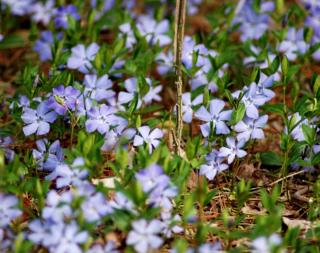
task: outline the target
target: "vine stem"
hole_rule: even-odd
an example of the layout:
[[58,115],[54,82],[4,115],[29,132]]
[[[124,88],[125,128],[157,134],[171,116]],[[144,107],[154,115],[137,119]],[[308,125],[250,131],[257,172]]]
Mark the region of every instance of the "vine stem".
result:
[[176,153],[181,156],[182,152],[181,144],[183,124],[182,115],[182,92],[183,88],[182,65],[182,54],[184,35],[185,20],[186,12],[186,0],[176,0],[176,10],[175,25],[174,48],[174,63],[176,76],[175,81],[177,96],[177,100],[176,109],[177,107],[176,127],[174,135],[175,149]]

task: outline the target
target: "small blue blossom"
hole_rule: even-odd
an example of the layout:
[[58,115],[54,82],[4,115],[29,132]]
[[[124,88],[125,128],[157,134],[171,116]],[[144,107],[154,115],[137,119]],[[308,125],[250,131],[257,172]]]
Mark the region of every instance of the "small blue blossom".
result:
[[193,107],[194,107],[201,104],[203,101],[203,95],[201,94],[192,100],[191,99],[191,93],[189,92],[185,92],[187,93],[182,94],[182,105],[183,121],[187,123],[191,123],[192,122],[193,112]]
[[138,131],[140,135],[135,135],[133,145],[136,146],[140,146],[144,144],[145,143],[147,144],[150,155],[155,147],[156,148],[160,143],[160,139],[163,137],[163,133],[160,129],[156,128],[155,129],[151,131],[150,127],[148,126],[143,126],[138,128]]
[[95,75],[86,75],[84,81],[85,87],[84,94],[85,96],[89,96],[90,98],[100,102],[103,100],[108,100],[113,97],[115,96],[115,92],[112,89],[112,81],[110,80],[108,75],[104,75],[99,78]]
[[163,224],[158,220],[152,220],[148,222],[142,219],[132,222],[132,229],[129,233],[126,241],[128,245],[129,245],[133,246],[135,250],[139,253],[146,253],[150,250],[155,250],[159,248],[163,243],[163,239],[158,235],[162,232],[163,226]]
[[229,168],[229,166],[227,164],[223,163],[224,158],[219,157],[219,153],[217,150],[213,150],[210,154],[207,155],[206,160],[207,161],[206,164],[200,166],[200,175],[205,175],[208,180],[213,180],[217,174],[218,174]]
[[54,141],[49,147],[48,139],[40,139],[42,140],[37,140],[36,143],[37,149],[33,149],[32,154],[32,155],[36,162],[38,166],[38,169],[43,169],[48,171],[52,171],[59,165],[63,164],[64,158],[64,154],[62,149],[60,145],[60,141],[58,140]]
[[35,22],[40,23],[40,22],[46,25],[50,22],[51,17],[52,17],[54,12],[56,11],[54,7],[55,3],[54,0],[49,0],[44,3],[44,4],[40,2],[35,3],[31,8],[30,12],[33,14],[32,17],[32,18]]
[[77,11],[78,11],[76,6],[69,4],[71,5],[64,6],[60,6],[55,12],[55,16],[54,20],[56,28],[62,28],[67,29],[68,27],[68,19],[71,18],[72,18],[77,21],[80,20],[80,16]]
[[73,86],[64,87],[64,85],[61,85],[53,89],[52,94],[48,101],[48,104],[49,108],[53,109],[56,113],[60,115],[64,115],[68,110],[73,111],[75,112],[78,101],[78,99],[80,95],[80,91],[72,87]]
[[277,234],[272,234],[272,235],[268,237],[264,237],[262,236],[255,239],[252,243],[252,248],[253,248],[251,252],[254,253],[266,253],[273,252],[273,249],[276,247],[281,245],[282,241],[281,237]]
[[12,221],[22,215],[22,211],[17,208],[18,203],[18,199],[13,195],[6,195],[2,193],[0,193],[0,228],[4,228],[9,225]]
[[263,139],[264,137],[264,133],[262,129],[264,128],[266,124],[268,119],[268,115],[265,115],[257,119],[254,119],[246,117],[245,119],[239,122],[234,126],[234,130],[238,133],[237,136],[237,140],[245,139],[243,140],[248,141],[251,139]]
[[225,105],[224,101],[217,99],[215,99],[210,102],[209,111],[203,106],[201,106],[199,110],[195,113],[195,117],[196,117],[201,120],[206,122],[208,123],[203,124],[200,126],[202,134],[204,137],[208,137],[213,129],[215,129],[216,134],[229,134],[230,132],[229,128],[228,127],[225,122],[225,121],[229,121],[231,118],[232,110],[222,111]]
[[110,240],[110,241],[106,242],[108,243],[104,245],[97,244],[90,248],[86,253],[119,253],[121,252],[117,250],[117,247],[114,242]]
[[91,63],[95,58],[99,50],[99,46],[95,43],[91,43],[87,48],[84,45],[80,44],[76,46],[71,49],[71,55],[68,60],[67,65],[68,68],[72,69],[76,69],[85,74],[89,74],[87,73],[92,69],[92,65]]
[[38,135],[43,135],[49,133],[50,129],[50,123],[52,123],[56,120],[57,116],[57,114],[48,107],[48,103],[46,102],[41,102],[38,106],[36,110],[29,108],[25,108],[21,117],[24,123],[27,125],[23,127],[23,131],[26,137],[27,136],[28,136],[35,133]]
[[41,61],[53,60],[51,59],[53,59],[51,47],[53,46],[55,39],[59,40],[62,38],[62,34],[61,33],[57,33],[55,36],[51,31],[42,31],[40,34],[40,38],[36,41],[34,45],[33,50],[39,54],[39,57]]
[[220,148],[218,156],[220,157],[227,158],[228,164],[231,164],[234,160],[236,157],[241,158],[242,158],[247,155],[247,152],[241,149],[245,144],[246,143],[243,139],[238,142],[237,143],[234,137],[227,137],[226,142],[228,147],[222,147]]

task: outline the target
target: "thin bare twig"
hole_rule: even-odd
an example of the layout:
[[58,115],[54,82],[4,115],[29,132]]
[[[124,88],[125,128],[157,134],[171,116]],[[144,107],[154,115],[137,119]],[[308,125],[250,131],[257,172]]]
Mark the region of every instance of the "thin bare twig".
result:
[[177,96],[177,112],[176,127],[174,135],[175,147],[176,153],[181,156],[182,152],[181,146],[182,132],[183,127],[182,114],[182,90],[183,86],[182,69],[182,53],[184,34],[185,21],[186,9],[186,0],[176,0],[176,13],[175,26],[174,49],[174,62],[176,73],[176,80],[175,80]]

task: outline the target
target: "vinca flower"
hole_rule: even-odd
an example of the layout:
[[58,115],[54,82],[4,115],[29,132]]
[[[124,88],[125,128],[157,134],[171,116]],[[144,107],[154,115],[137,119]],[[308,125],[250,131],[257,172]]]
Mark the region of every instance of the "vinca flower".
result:
[[40,34],[40,38],[36,41],[34,45],[33,50],[39,54],[39,57],[41,61],[53,60],[51,59],[53,59],[51,47],[53,46],[55,39],[59,40],[62,38],[62,34],[61,33],[57,33],[55,36],[51,31],[42,31]]
[[80,16],[77,11],[77,7],[73,5],[69,4],[71,5],[64,6],[60,6],[55,12],[55,16],[54,20],[56,28],[62,28],[67,29],[68,27],[68,20],[69,18],[73,18],[76,21],[80,20]]
[[272,234],[272,235],[268,237],[264,237],[262,236],[255,239],[252,243],[253,250],[250,252],[255,253],[269,253],[273,252],[272,248],[273,249],[278,246],[281,245],[282,241],[281,237],[277,234]]
[[246,141],[242,139],[238,142],[237,143],[234,137],[227,137],[226,142],[228,147],[222,147],[220,148],[218,156],[220,157],[227,158],[228,164],[231,164],[237,156],[237,158],[243,158],[245,155],[246,157],[247,152],[241,149],[245,145]]
[[296,59],[299,54],[301,55],[305,54],[308,49],[308,45],[304,40],[303,29],[299,29],[297,32],[295,28],[291,27],[288,31],[285,40],[281,42],[278,48],[278,51],[285,54],[290,62],[291,61],[297,60]]
[[219,157],[219,152],[215,150],[214,150],[209,154],[207,155],[206,159],[207,163],[205,164],[200,166],[200,175],[205,175],[208,180],[213,180],[217,174],[224,171],[224,170],[228,169],[229,166],[227,164],[223,163],[224,158]]
[[203,124],[200,126],[202,134],[204,137],[208,137],[213,129],[215,129],[216,134],[229,134],[230,132],[229,128],[228,127],[225,122],[226,121],[230,120],[231,118],[232,110],[222,111],[225,105],[224,101],[217,99],[215,99],[210,102],[209,111],[203,106],[201,106],[199,110],[195,113],[195,117],[196,117],[201,120],[206,122],[208,123]]
[[48,107],[48,103],[46,102],[41,102],[38,106],[36,110],[29,108],[25,108],[21,117],[24,123],[27,125],[23,127],[23,131],[26,137],[27,136],[28,136],[35,133],[38,135],[43,135],[49,133],[50,129],[50,123],[52,123],[56,120],[57,116],[57,114]]
[[160,143],[160,139],[163,137],[163,133],[160,129],[156,128],[155,129],[151,131],[150,127],[148,126],[141,126],[143,127],[139,127],[138,130],[139,134],[135,135],[133,145],[136,146],[140,146],[144,144],[145,143],[147,144],[150,155],[155,147],[156,148]]
[[88,112],[88,119],[85,123],[86,129],[86,131],[90,133],[96,131],[97,131],[102,134],[104,134],[110,130],[111,125],[116,125],[117,121],[117,117],[114,114],[116,111],[114,107],[110,107],[104,104],[103,104],[99,107],[101,108],[96,107],[92,107]]
[[145,37],[148,43],[154,45],[158,43],[160,47],[167,45],[171,43],[171,38],[167,35],[165,34],[168,32],[169,28],[169,22],[168,20],[164,20],[159,23],[158,24],[155,20],[148,16],[144,15],[143,15],[138,18],[137,24],[137,28],[141,35]]
[[46,25],[49,23],[52,16],[55,11],[56,11],[54,7],[55,4],[53,0],[49,0],[44,3],[38,2],[35,4],[33,4],[30,10],[30,11],[33,15],[32,18],[35,22],[40,23],[40,22]]
[[105,215],[112,213],[112,208],[105,198],[101,192],[98,192],[93,195],[89,197],[82,203],[81,207],[84,217],[84,219],[88,222],[97,222],[101,220]]
[[97,75],[86,75],[84,81],[85,87],[84,94],[85,96],[89,96],[90,98],[100,102],[103,100],[107,100],[113,97],[114,97],[115,93],[112,89],[112,81],[110,80],[108,75],[104,75],[98,78]]
[[126,41],[126,48],[131,49],[132,49],[134,44],[136,43],[136,39],[134,35],[133,31],[129,23],[125,23],[119,26],[119,30],[120,32],[122,37],[125,37]]
[[2,0],[2,3],[5,5],[9,6],[10,10],[13,15],[22,16],[27,14],[30,12],[30,8],[33,4],[34,0],[22,0],[24,1],[18,0]]
[[18,203],[18,199],[13,195],[7,195],[0,192],[0,228],[3,228],[7,226],[15,219],[22,215],[22,211],[17,208]]
[[97,244],[90,248],[86,253],[120,253],[120,251],[118,251],[116,246],[114,242],[110,240],[110,241],[106,242],[108,243],[104,245]]
[[85,163],[83,158],[79,157],[77,157],[70,166],[66,164],[58,165],[55,170],[46,178],[51,180],[56,179],[56,182],[57,188],[60,188],[71,185],[76,185],[74,186],[80,185],[83,183],[84,179],[86,179],[89,173],[88,172],[84,167]]
[[0,137],[0,149],[3,149],[5,154],[5,158],[9,161],[12,161],[15,155],[15,152],[11,149],[9,148],[10,144],[14,143],[13,142],[12,138],[8,136],[6,137]]
[[73,111],[75,111],[78,102],[78,98],[80,95],[80,91],[76,89],[71,86],[65,87],[61,85],[53,89],[52,96],[49,98],[48,103],[49,108],[53,109],[56,113],[60,115],[64,115],[68,110]]
[[50,171],[52,171],[59,165],[63,164],[64,158],[64,154],[62,149],[60,145],[60,141],[58,140],[54,141],[49,147],[47,139],[41,139],[36,141],[36,143],[37,149],[33,149],[32,151],[32,155],[36,162],[38,166],[38,169],[42,169]]
[[126,241],[128,245],[129,245],[133,246],[135,250],[139,253],[147,253],[150,249],[155,250],[159,248],[163,243],[163,240],[159,235],[163,228],[163,224],[158,220],[152,220],[149,222],[145,220],[141,219],[141,220],[134,221],[132,224],[132,229],[129,233]]
[[191,93],[189,92],[187,92],[182,95],[182,105],[183,121],[187,123],[191,123],[192,121],[193,113],[193,109],[192,107],[196,106],[202,103],[203,99],[203,95],[201,94],[199,95],[191,101]]
[[237,135],[237,140],[239,141],[242,139],[246,141],[246,142],[250,140],[251,139],[263,139],[264,137],[264,133],[262,129],[264,128],[266,124],[268,119],[268,115],[265,115],[257,119],[247,118],[239,122],[234,126],[234,130],[239,133]]
[[72,53],[68,60],[67,64],[68,68],[72,69],[76,69],[85,74],[89,74],[88,73],[92,68],[92,63],[91,63],[95,58],[99,50],[99,46],[95,43],[91,43],[87,48],[84,45],[80,44],[72,48],[71,51]]

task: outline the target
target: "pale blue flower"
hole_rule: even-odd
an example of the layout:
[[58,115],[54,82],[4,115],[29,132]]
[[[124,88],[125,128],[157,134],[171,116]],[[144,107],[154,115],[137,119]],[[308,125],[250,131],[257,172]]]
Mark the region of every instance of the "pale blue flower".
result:
[[80,44],[76,46],[71,49],[71,55],[68,60],[67,64],[68,68],[72,69],[76,69],[85,74],[88,74],[89,70],[90,72],[92,68],[92,63],[91,63],[95,58],[99,50],[99,46],[95,43],[91,43],[87,48],[84,45]]
[[108,75],[104,75],[98,78],[97,75],[93,74],[94,75],[86,75],[84,81],[85,86],[84,95],[89,97],[99,102],[103,100],[108,100],[113,97],[114,97],[115,93],[112,89],[112,81],[110,80]]
[[160,139],[163,137],[163,133],[160,129],[156,128],[155,129],[151,131],[150,127],[148,126],[143,126],[138,128],[139,135],[135,135],[133,145],[136,146],[140,146],[144,144],[145,143],[147,144],[150,155],[155,147],[156,148],[160,143]]
[[182,95],[182,105],[183,121],[187,123],[191,123],[192,122],[193,112],[193,107],[194,107],[201,104],[203,100],[203,95],[201,94],[192,100],[191,99],[191,93],[189,92],[187,92]]
[[150,250],[155,250],[159,248],[163,243],[163,239],[159,236],[163,228],[163,224],[158,220],[152,220],[149,222],[143,219],[135,221],[132,224],[132,229],[129,233],[126,241],[128,245],[129,245],[133,246],[135,250],[139,253],[146,253]]
[[252,248],[253,248],[251,252],[254,253],[271,253],[273,252],[273,248],[281,245],[282,241],[281,237],[277,234],[276,235],[275,233],[268,237],[266,237],[262,236],[255,239],[252,243]]
[[234,130],[238,133],[237,135],[237,139],[238,141],[242,139],[246,140],[244,141],[248,141],[251,139],[263,139],[264,137],[264,133],[262,129],[264,128],[266,124],[268,119],[268,118],[267,114],[257,119],[246,118],[239,122],[234,126]]
[[0,194],[0,228],[3,228],[7,226],[15,219],[22,215],[22,211],[17,208],[18,204],[18,200],[16,196],[12,195],[8,195],[1,193]]
[[47,102],[41,102],[38,106],[36,110],[29,108],[25,108],[21,117],[24,123],[27,125],[23,127],[23,131],[26,136],[28,136],[35,133],[38,135],[43,135],[49,133],[50,129],[50,123],[52,123],[56,120],[57,114],[49,108]]
[[243,139],[238,142],[237,143],[234,137],[227,137],[226,142],[228,147],[222,147],[220,148],[218,156],[220,157],[227,158],[228,164],[231,164],[234,160],[236,157],[240,158],[244,158],[242,157],[246,156],[247,152],[241,149],[245,144],[246,143]]
[[213,180],[217,174],[218,174],[229,168],[229,166],[227,164],[223,163],[224,158],[219,157],[219,153],[217,150],[213,150],[210,154],[207,155],[206,160],[206,164],[201,165],[200,168],[200,175],[205,175],[208,180]]
[[210,101],[209,111],[203,106],[201,106],[199,110],[195,113],[195,117],[203,121],[208,122],[200,126],[202,134],[204,137],[208,137],[211,133],[211,129],[213,130],[215,129],[216,134],[226,134],[230,133],[230,131],[225,121],[229,121],[231,118],[232,110],[222,111],[225,105],[225,102],[219,99],[215,99]]

